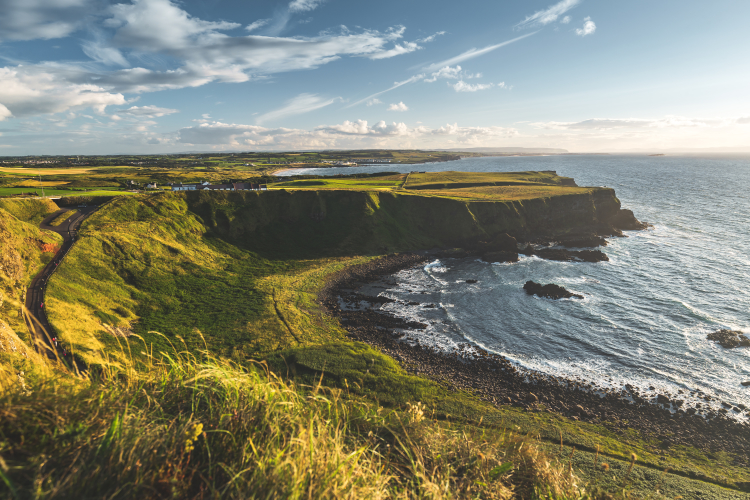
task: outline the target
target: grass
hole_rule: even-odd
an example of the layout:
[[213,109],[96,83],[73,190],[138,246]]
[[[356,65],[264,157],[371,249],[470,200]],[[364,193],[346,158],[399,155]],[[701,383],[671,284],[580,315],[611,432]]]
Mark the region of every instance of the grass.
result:
[[[133,195],[133,193],[116,189],[94,189],[86,190],[58,189],[52,188],[50,189],[44,188],[44,196],[62,196],[66,197],[81,196]],[[42,191],[40,188],[0,187],[0,196],[5,196],[26,194],[30,194],[41,197]]]
[[417,401],[402,411],[391,411],[347,399],[344,391],[316,386],[305,387],[281,380],[258,365],[246,368],[205,355],[173,354],[167,358],[151,358],[148,372],[102,372],[87,380],[47,379],[18,391],[17,379],[6,380],[0,398],[0,477],[13,497],[140,498],[319,498],[540,498],[579,497],[583,491],[575,474],[536,447],[532,440],[511,431],[488,433],[481,429],[433,421]]
[[67,220],[78,211],[76,210],[69,210],[62,213],[49,222],[49,225],[55,227],[59,226]]
[[462,172],[429,172],[394,175],[374,178],[332,178],[300,179],[271,184],[269,189],[318,190],[337,189],[342,190],[391,191],[416,194],[420,196],[437,197],[461,200],[486,201],[514,201],[546,198],[571,194],[591,194],[598,188],[581,188],[564,185],[569,179],[558,176],[553,172],[472,173]]
[[34,176],[38,177],[40,175],[44,176],[57,175],[80,175],[90,173],[96,169],[90,168],[47,168],[25,167],[0,167],[0,172],[11,174],[16,174],[24,176]]
[[26,346],[33,344],[29,336],[21,308],[26,290],[32,278],[51,260],[53,253],[62,244],[62,238],[56,233],[38,230],[38,224],[49,214],[59,209],[54,203],[48,200],[0,200],[0,365],[4,364],[17,370],[22,370],[29,357]]
[[[127,366],[131,353],[123,358],[119,345],[128,334],[131,344],[141,337],[147,348],[132,350],[132,361],[142,367],[149,361],[145,353],[170,353],[177,344],[196,354],[207,346],[211,352],[247,368],[264,359],[275,372],[287,376],[301,384],[311,386],[324,374],[326,386],[346,391],[348,398],[393,409],[403,408],[408,401],[420,401],[440,419],[466,418],[499,429],[518,428],[521,433],[537,435],[544,442],[558,442],[561,430],[567,443],[589,451],[599,447],[608,458],[625,460],[633,450],[652,471],[668,466],[681,473],[728,484],[748,476],[745,470],[706,457],[696,449],[671,450],[666,463],[658,453],[658,445],[638,435],[621,435],[602,425],[579,423],[545,412],[531,413],[509,407],[496,408],[479,400],[472,395],[408,373],[388,357],[366,345],[349,341],[339,324],[320,310],[315,295],[330,274],[349,265],[365,262],[373,256],[301,258],[267,258],[217,236],[208,227],[210,213],[197,217],[196,206],[185,195],[169,194],[120,199],[88,220],[82,229],[80,241],[50,283],[47,301],[50,317],[71,349],[94,366]],[[255,224],[240,212],[229,215],[231,206],[238,210],[247,200],[241,194],[211,193],[207,199],[231,217]],[[299,242],[315,243],[304,234],[298,234]],[[330,231],[328,244],[335,244]]]
[[270,188],[277,189],[310,189],[314,190],[325,189],[350,189],[359,190],[382,189],[392,190],[399,187],[403,182],[406,176],[404,175],[395,175],[393,176],[370,178],[346,179],[335,178],[331,179],[305,179],[282,182],[273,184]]
[[[497,451],[520,439],[543,458],[541,469],[562,471],[549,459],[562,431],[566,446],[576,446],[572,461],[582,477],[611,491],[624,485],[587,469],[597,445],[610,464],[625,464],[634,450],[640,458],[634,469],[641,479],[627,487],[638,496],[652,491],[667,465],[683,475],[666,474],[665,491],[731,497],[734,492],[684,477],[692,475],[728,485],[749,476],[732,465],[732,457],[710,458],[692,448],[669,450],[666,461],[657,453],[658,445],[639,435],[615,433],[606,426],[575,422],[553,414],[490,406],[469,393],[407,373],[390,358],[368,346],[348,340],[339,323],[321,311],[316,294],[331,273],[378,256],[380,243],[416,248],[437,242],[422,216],[436,217],[441,235],[469,225],[502,219],[504,212],[491,212],[495,204],[481,203],[485,211],[468,202],[406,194],[334,190],[289,189],[262,193],[168,193],[117,199],[83,223],[79,241],[50,282],[46,301],[49,316],[68,347],[89,362],[94,379],[87,382],[45,379],[17,357],[5,385],[17,388],[17,372],[26,371],[27,386],[35,384],[33,397],[2,400],[0,456],[8,463],[8,449],[13,449],[10,482],[25,491],[29,483],[65,497],[66,488],[104,488],[113,483],[165,495],[245,495],[249,488],[267,488],[281,496],[330,494],[322,489],[289,490],[296,480],[305,486],[306,477],[279,473],[278,481],[262,483],[255,469],[275,475],[279,464],[305,471],[313,461],[274,452],[293,449],[308,419],[273,432],[286,448],[260,447],[249,429],[264,429],[297,413],[297,404],[316,405],[308,399],[323,379],[326,408],[358,408],[357,414],[391,415],[375,427],[347,427],[342,456],[351,456],[387,426],[408,418],[416,401],[431,419],[423,434],[413,434],[395,473],[378,462],[378,476],[365,472],[338,495],[367,495],[357,484],[386,482],[373,496],[485,495],[507,497],[505,490],[484,489],[493,464],[478,476],[466,475],[463,461],[439,461],[462,446],[462,431],[485,457],[490,456],[482,443],[491,442]],[[276,384],[274,391],[291,395],[278,404],[289,406],[290,414],[271,413],[267,420],[239,405],[253,384]],[[216,430],[211,439],[232,435],[233,440],[206,441],[199,458],[184,453],[185,433],[197,422]],[[42,200],[0,201],[20,214],[28,203],[29,220],[40,217]],[[519,496],[529,497],[545,484],[513,479],[503,487],[518,485]],[[237,411],[246,430],[222,427],[222,416]],[[259,455],[243,444],[248,457],[235,460],[236,443],[245,443],[250,435]],[[36,468],[43,455],[64,461],[66,467]],[[258,369],[260,361],[289,380],[284,383]],[[53,440],[36,436],[71,436],[70,448]],[[127,437],[109,455],[113,432]],[[32,414],[50,415],[50,407],[61,413],[43,423]],[[207,376],[223,372],[239,386]],[[420,455],[414,472],[402,461]],[[231,387],[227,393],[212,393],[214,387]],[[456,218],[461,209],[469,210],[465,220]],[[21,442],[34,452],[23,456]],[[573,488],[564,495],[585,495]],[[93,468],[101,456],[105,467]],[[511,441],[492,440],[513,434]],[[97,478],[83,486],[84,477]],[[529,204],[510,206],[519,211]],[[13,426],[27,430],[13,434]],[[329,477],[322,470],[313,477]],[[174,351],[184,351],[176,361]]]

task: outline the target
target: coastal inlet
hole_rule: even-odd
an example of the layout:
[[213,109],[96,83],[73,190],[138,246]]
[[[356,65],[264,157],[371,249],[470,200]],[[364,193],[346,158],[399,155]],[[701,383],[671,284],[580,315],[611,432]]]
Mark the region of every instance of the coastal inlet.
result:
[[[518,367],[614,389],[634,387],[654,403],[660,393],[699,413],[724,411],[728,417],[745,421],[750,401],[750,387],[741,384],[750,380],[750,347],[726,348],[706,337],[722,329],[750,333],[750,293],[746,287],[750,276],[750,224],[746,216],[750,211],[750,160],[746,158],[648,157],[607,155],[467,159],[449,163],[451,171],[508,171],[557,170],[558,174],[575,178],[577,184],[613,186],[621,203],[654,227],[645,231],[625,231],[626,238],[607,238],[607,246],[599,248],[610,260],[599,262],[556,261],[520,254],[517,263],[487,263],[478,257],[433,259],[427,264],[397,272],[360,293],[378,295],[396,300],[379,306],[385,312],[406,321],[427,325],[424,329],[403,329],[403,340],[453,352],[466,343],[506,357]],[[555,300],[527,295],[522,287],[529,280],[544,284],[553,283],[584,297]],[[446,164],[389,166],[387,170],[446,170]],[[364,169],[325,169],[324,173],[375,171]]]

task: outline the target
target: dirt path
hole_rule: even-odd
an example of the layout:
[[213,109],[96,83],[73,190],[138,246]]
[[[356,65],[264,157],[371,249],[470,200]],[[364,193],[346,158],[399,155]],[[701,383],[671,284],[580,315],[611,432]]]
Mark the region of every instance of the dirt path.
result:
[[66,361],[70,364],[75,363],[75,367],[81,370],[86,369],[82,362],[73,359],[69,352],[58,342],[55,344],[52,339],[57,337],[57,334],[49,322],[43,306],[47,282],[75,243],[78,230],[85,219],[101,207],[98,206],[91,206],[87,207],[79,207],[75,213],[57,227],[48,224],[62,213],[75,209],[69,208],[61,209],[45,218],[40,224],[40,229],[56,232],[63,237],[63,244],[54,257],[37,276],[33,278],[26,294],[26,301],[25,305],[28,312],[25,319],[37,350],[52,359],[58,359]]

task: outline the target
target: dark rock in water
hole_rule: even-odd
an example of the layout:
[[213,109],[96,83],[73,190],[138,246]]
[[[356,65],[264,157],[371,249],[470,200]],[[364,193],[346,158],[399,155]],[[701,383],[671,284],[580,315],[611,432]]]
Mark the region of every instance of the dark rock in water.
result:
[[471,284],[478,283],[478,280],[474,279],[468,279],[464,282]]
[[638,221],[631,210],[625,209],[620,209],[617,214],[612,217],[609,221],[614,228],[626,230],[639,230],[646,229],[649,225],[646,223]]
[[492,239],[488,244],[486,251],[505,252],[517,252],[517,240],[513,237],[505,233],[497,236]]
[[407,305],[412,306],[416,305],[420,305],[420,303],[415,301],[409,301],[407,304]]
[[557,238],[559,245],[571,248],[592,248],[607,245],[607,241],[603,237],[591,234],[592,235],[568,235]]
[[567,298],[575,298],[584,299],[582,295],[572,293],[563,287],[553,284],[542,285],[533,281],[527,281],[523,288],[527,294],[554,299]]
[[670,399],[667,396],[660,394],[656,396],[657,403],[661,404],[666,405],[670,403]]
[[745,387],[746,387],[750,386],[750,381],[743,381],[742,383],[741,381],[741,385]]
[[498,262],[518,262],[518,253],[515,251],[497,251],[495,252],[487,252],[482,255],[482,260],[489,263]]
[[396,302],[396,300],[383,296],[366,296],[359,294],[355,294],[355,300],[364,301],[369,302],[373,304],[380,304],[391,303]]
[[435,308],[436,306],[435,304],[431,303],[430,304],[426,304],[425,303],[424,308]]
[[750,340],[742,334],[742,332],[723,329],[707,335],[708,340],[712,340],[715,341],[725,348],[746,347],[750,346]]
[[471,251],[482,254],[498,252],[506,252],[517,253],[518,243],[516,239],[506,233],[503,233],[495,236],[488,240],[470,242],[466,242],[465,245]]
[[541,258],[558,261],[577,261],[592,262],[608,261],[608,256],[599,250],[590,250],[574,251],[562,249],[542,249],[533,251],[533,255],[536,255]]

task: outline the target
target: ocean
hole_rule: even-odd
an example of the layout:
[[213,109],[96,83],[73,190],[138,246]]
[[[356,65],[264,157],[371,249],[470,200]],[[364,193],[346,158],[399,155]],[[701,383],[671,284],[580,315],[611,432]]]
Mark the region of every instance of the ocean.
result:
[[[521,366],[547,374],[584,380],[602,387],[621,388],[630,383],[645,393],[671,393],[686,401],[685,405],[720,408],[720,401],[750,407],[750,388],[740,384],[750,380],[750,348],[725,349],[706,338],[706,334],[723,328],[750,332],[750,156],[705,156],[567,155],[557,156],[468,158],[446,163],[305,169],[294,173],[327,175],[385,171],[468,171],[472,172],[554,170],[561,175],[574,178],[579,185],[613,187],[624,208],[632,209],[638,219],[654,225],[646,231],[626,231],[626,238],[611,238],[603,249],[611,261],[598,263],[571,263],[550,261],[521,255],[518,264],[488,264],[474,258],[436,260],[425,266],[398,272],[382,295],[421,305],[387,304],[382,309],[402,318],[429,324],[427,330],[409,331],[404,339],[450,351],[465,342],[502,355]],[[526,280],[558,284],[586,298],[553,300],[528,296],[522,288]],[[467,279],[479,280],[474,284],[465,283]]]

